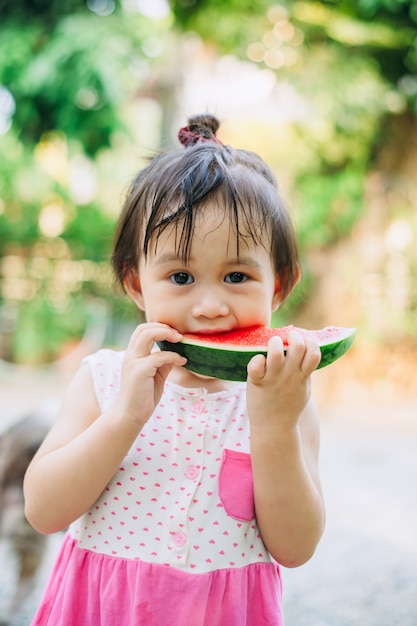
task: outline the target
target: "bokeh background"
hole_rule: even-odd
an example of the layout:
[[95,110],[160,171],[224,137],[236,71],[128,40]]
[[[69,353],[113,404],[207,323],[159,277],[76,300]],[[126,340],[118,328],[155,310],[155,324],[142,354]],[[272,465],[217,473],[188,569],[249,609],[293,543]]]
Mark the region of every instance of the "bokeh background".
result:
[[[288,626],[417,626],[416,384],[417,309],[417,2],[413,0],[331,0],[325,1],[215,0],[0,0],[0,385],[1,399],[0,432],[38,406],[55,401],[83,355],[104,345],[122,348],[140,316],[114,287],[109,261],[113,229],[125,192],[134,174],[155,152],[177,145],[176,132],[189,115],[210,110],[222,120],[221,141],[258,152],[272,167],[295,215],[303,258],[303,281],[273,321],[277,325],[291,323],[309,328],[333,325],[358,327],[355,345],[341,361],[315,375],[315,390],[323,421],[322,471],[329,512],[328,529],[315,559],[301,570],[285,572]],[[15,573],[11,565],[3,589],[13,585]]]

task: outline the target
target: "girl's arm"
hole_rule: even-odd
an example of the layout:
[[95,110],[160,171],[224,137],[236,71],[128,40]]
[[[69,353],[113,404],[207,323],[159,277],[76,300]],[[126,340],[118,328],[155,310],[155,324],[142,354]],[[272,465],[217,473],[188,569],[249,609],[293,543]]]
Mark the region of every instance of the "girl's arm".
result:
[[56,422],[29,466],[24,480],[25,508],[26,516],[35,529],[43,533],[52,533],[64,528],[88,509],[98,497],[112,477],[129,447],[139,432],[138,427],[126,420],[116,411],[109,411],[101,415],[95,396],[90,372],[88,365],[83,365],[71,383],[64,397]]
[[30,464],[24,479],[25,509],[28,520],[40,533],[51,533],[63,529],[89,509],[100,495],[120,465],[124,457],[153,411],[160,398],[166,377],[174,364],[181,365],[185,362],[172,352],[152,352],[154,341],[163,337],[175,342],[180,338],[179,334],[163,325],[143,324],[133,333],[123,362],[120,392],[114,404],[101,414],[96,400],[91,373],[87,365],[83,365],[74,378],[64,396],[57,420]]
[[264,542],[268,550],[276,560],[286,567],[295,567],[303,564],[312,556],[323,532],[325,515],[318,469],[319,435],[319,422],[316,407],[310,396],[310,375],[321,359],[318,346],[293,333],[290,338],[286,357],[280,340],[273,340],[270,345],[266,362],[261,355],[255,358],[248,367],[248,408],[251,425],[251,452],[254,483],[256,518]]

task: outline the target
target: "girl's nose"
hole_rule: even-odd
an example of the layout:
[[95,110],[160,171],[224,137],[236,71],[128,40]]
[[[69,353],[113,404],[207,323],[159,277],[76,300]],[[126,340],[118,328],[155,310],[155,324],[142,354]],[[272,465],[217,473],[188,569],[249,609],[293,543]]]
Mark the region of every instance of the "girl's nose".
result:
[[218,317],[222,317],[227,316],[229,312],[229,308],[226,301],[222,297],[215,289],[205,289],[199,296],[192,309],[194,317],[204,317],[212,319]]

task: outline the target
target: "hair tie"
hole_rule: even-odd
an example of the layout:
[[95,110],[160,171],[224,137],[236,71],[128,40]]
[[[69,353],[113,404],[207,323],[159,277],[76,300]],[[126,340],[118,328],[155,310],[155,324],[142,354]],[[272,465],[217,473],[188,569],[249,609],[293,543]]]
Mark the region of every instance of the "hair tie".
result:
[[213,142],[218,144],[223,145],[221,141],[217,137],[215,133],[210,134],[210,136],[207,136],[208,132],[206,129],[202,128],[200,132],[191,131],[188,126],[180,128],[177,135],[180,142],[184,147],[188,147],[193,146],[200,142],[200,143]]

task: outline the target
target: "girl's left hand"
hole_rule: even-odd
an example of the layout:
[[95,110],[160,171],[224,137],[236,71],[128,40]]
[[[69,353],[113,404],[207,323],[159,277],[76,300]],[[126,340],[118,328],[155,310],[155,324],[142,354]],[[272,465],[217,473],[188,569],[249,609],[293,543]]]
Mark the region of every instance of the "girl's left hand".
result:
[[266,426],[278,425],[276,421],[279,415],[279,421],[282,426],[294,427],[298,424],[298,420],[310,397],[310,375],[317,367],[320,361],[321,355],[318,344],[313,339],[305,338],[297,331],[290,331],[287,338],[288,344],[285,349],[281,337],[273,337],[269,342],[267,356],[257,355],[248,363],[247,400],[248,410],[251,426],[261,427]]

